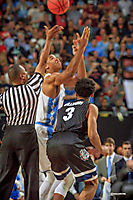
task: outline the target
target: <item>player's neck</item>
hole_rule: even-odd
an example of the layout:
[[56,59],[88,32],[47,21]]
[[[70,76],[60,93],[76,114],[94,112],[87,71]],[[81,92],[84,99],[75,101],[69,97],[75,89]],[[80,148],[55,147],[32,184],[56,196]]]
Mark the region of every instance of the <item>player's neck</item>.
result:
[[90,96],[89,98],[79,97],[78,95],[77,100],[83,100],[90,101]]

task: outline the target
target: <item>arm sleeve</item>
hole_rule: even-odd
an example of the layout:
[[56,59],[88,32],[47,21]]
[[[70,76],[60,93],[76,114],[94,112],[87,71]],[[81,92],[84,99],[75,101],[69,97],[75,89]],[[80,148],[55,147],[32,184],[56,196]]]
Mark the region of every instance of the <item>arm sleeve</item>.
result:
[[40,92],[40,88],[42,84],[44,78],[43,77],[40,73],[35,73],[27,83],[27,85],[30,85],[36,94],[38,96]]

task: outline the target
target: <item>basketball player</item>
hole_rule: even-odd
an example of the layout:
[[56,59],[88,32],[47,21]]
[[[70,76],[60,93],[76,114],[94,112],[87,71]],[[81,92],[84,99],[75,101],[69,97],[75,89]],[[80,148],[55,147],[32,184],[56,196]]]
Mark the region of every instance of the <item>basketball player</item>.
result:
[[83,141],[85,137],[88,130],[88,136],[91,142],[99,152],[105,156],[108,154],[108,149],[101,145],[101,141],[97,132],[97,124],[96,122],[98,114],[98,110],[97,107],[89,102],[90,99],[93,95],[95,88],[95,84],[92,79],[83,78],[78,80],[75,87],[75,91],[77,95],[77,101],[65,104],[62,108],[58,110],[57,120],[57,124],[55,132],[53,136],[48,140],[48,144],[47,149],[48,157],[51,163],[51,167],[55,175],[58,180],[62,180],[55,190],[54,196],[53,200],[63,200],[65,197],[69,189],[74,182],[74,178],[78,182],[84,181],[85,186],[79,197],[80,200],[92,200],[95,194],[97,188],[98,182],[97,173],[96,168],[87,151],[85,148]]
[[[61,84],[64,84],[68,86],[74,86],[76,82],[79,78],[85,77],[86,73],[84,72],[86,72],[84,64],[83,55],[85,48],[88,42],[90,33],[90,29],[86,26],[80,39],[79,34],[76,41],[75,39],[73,49],[75,55],[74,56],[65,70],[61,73],[59,73],[62,68],[61,62],[58,58],[51,54],[48,57],[45,68],[46,70],[46,74],[44,78],[44,81],[42,85],[42,89],[40,95],[38,105],[35,125],[38,137],[39,143],[40,165],[40,169],[41,171],[45,171],[47,173],[47,177],[42,185],[41,184],[40,191],[40,196],[42,196],[42,199],[46,199],[44,197],[48,192],[55,178],[51,170],[51,164],[48,159],[46,153],[46,144],[48,139],[51,138],[56,118],[57,109],[58,109],[63,105],[64,95],[65,95],[64,90],[64,86]],[[74,76],[77,70],[78,69],[77,75],[75,76]],[[47,28],[46,35],[49,30]],[[78,43],[79,41],[79,45],[78,47]]]

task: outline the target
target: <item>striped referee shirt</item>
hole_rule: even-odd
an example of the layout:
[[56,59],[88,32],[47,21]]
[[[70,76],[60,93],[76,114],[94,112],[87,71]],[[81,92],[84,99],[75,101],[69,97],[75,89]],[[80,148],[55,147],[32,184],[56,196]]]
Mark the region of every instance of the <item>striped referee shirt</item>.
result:
[[38,98],[40,91],[40,87],[43,81],[43,76],[39,73],[35,73],[31,78],[26,84],[17,85],[10,87],[7,91],[0,95],[0,106],[3,106],[6,116],[7,125],[15,125],[30,124],[34,124],[35,122],[36,112],[38,100]]

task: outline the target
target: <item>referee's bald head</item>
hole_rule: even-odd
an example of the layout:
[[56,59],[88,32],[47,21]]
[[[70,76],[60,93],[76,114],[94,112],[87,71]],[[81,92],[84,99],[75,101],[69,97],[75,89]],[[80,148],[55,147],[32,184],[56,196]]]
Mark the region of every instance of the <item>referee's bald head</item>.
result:
[[15,64],[11,66],[8,71],[8,75],[11,81],[12,82],[13,82],[20,79],[20,74],[23,74],[25,70],[23,66],[22,68],[22,66],[18,64]]

